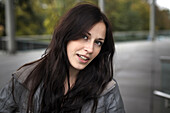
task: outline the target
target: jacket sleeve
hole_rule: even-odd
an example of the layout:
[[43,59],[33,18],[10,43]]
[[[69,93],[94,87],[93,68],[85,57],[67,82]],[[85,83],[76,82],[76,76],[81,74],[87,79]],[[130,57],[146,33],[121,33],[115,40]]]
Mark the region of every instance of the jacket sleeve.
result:
[[7,85],[0,90],[0,113],[12,113],[16,112],[18,108],[16,103],[14,99],[14,95],[12,93],[13,89],[12,88],[15,83],[15,81],[13,78]]
[[121,96],[117,82],[115,86],[110,93],[108,95],[106,101],[106,109],[107,109],[106,113],[125,113],[124,106]]

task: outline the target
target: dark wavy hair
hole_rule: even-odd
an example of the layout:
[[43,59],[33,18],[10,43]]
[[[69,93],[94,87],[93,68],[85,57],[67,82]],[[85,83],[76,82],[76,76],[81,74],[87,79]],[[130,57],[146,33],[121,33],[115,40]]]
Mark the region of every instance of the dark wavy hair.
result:
[[[113,76],[113,67],[112,62],[115,49],[111,26],[106,16],[101,12],[99,8],[91,4],[78,4],[70,10],[66,14],[61,20],[58,26],[54,30],[53,36],[51,42],[46,50],[46,51],[42,58],[34,62],[24,65],[24,66],[33,64],[37,63],[36,67],[33,70],[29,75],[25,81],[24,84],[30,87],[30,91],[28,101],[28,106],[27,111],[34,111],[34,96],[37,89],[41,86],[41,91],[40,95],[42,95],[41,106],[40,113],[80,113],[83,105],[91,100],[93,101],[93,106],[91,112],[93,113],[97,110],[98,98],[108,83],[108,82],[112,80]],[[82,38],[83,34],[90,30],[95,24],[102,21],[103,21],[106,26],[106,35],[105,40],[100,52],[96,58],[82,70],[78,74],[74,87],[67,92],[67,94],[64,94],[65,90],[64,83],[67,77],[69,77],[68,74],[70,64],[68,59],[67,54],[66,48],[69,41],[78,39]]]

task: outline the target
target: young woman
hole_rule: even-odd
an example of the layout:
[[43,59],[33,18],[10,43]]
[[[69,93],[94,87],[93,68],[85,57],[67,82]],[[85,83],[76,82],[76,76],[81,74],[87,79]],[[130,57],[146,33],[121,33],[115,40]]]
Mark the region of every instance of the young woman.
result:
[[79,4],[70,10],[61,20],[58,26],[54,29],[53,37],[50,44],[42,58],[38,60],[24,65],[20,68],[14,73],[11,81],[1,90],[0,95],[0,112],[9,113],[17,112],[24,113],[93,113],[124,113],[124,109],[123,104],[117,83],[113,78],[113,70],[112,61],[115,50],[111,27],[108,20],[105,15],[101,12],[99,8],[93,5],[89,4]]

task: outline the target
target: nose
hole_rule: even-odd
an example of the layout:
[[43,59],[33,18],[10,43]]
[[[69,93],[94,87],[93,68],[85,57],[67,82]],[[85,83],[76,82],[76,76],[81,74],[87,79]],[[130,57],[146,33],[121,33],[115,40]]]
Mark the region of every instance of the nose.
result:
[[89,40],[89,42],[85,44],[85,49],[84,47],[85,51],[86,51],[90,54],[93,53],[94,47],[94,46],[93,42],[90,42]]

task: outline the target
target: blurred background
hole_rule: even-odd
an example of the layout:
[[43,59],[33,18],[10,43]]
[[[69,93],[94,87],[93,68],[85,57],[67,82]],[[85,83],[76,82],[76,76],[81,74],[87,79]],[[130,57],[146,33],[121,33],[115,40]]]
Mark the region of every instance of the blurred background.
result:
[[71,8],[76,4],[80,2],[89,2],[99,6],[106,15],[110,21],[113,29],[113,34],[116,45],[116,52],[114,58],[114,70],[115,72],[114,77],[118,82],[127,113],[170,113],[170,0],[0,0],[0,79],[0,88],[4,86],[10,79],[13,72],[23,64],[40,58],[51,40],[54,27],[58,25],[60,18]]

